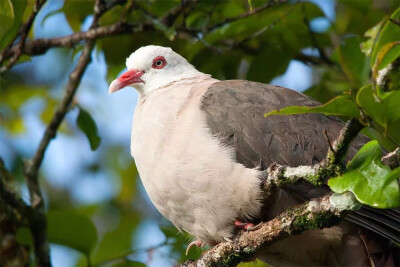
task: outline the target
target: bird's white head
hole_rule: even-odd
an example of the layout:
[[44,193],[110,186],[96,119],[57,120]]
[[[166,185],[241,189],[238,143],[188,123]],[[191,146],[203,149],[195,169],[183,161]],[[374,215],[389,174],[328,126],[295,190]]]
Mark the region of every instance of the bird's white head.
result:
[[115,92],[127,86],[132,85],[141,94],[145,94],[176,81],[186,78],[197,76],[197,75],[202,74],[194,68],[185,58],[174,52],[171,48],[167,47],[155,46],[152,45],[139,48],[127,58],[126,63],[128,70],[111,83],[109,87],[109,93]]

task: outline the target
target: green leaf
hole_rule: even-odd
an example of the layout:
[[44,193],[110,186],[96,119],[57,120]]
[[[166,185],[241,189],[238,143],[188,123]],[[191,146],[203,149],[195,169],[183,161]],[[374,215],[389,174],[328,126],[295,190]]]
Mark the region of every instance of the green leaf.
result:
[[[387,19],[375,41],[375,44],[372,50],[371,57],[371,65],[374,65],[376,61],[378,54],[382,48],[384,46],[389,43],[397,41],[400,41],[400,27],[394,23]],[[391,19],[396,20],[400,20],[400,8],[398,8],[390,17]]]
[[385,135],[391,137],[396,143],[400,143],[399,130],[398,126],[400,122],[400,91],[398,90],[393,91],[385,93],[382,96],[378,97],[373,90],[372,85],[367,85],[360,89],[357,94],[356,99],[357,102],[364,112],[367,115],[374,120],[374,122],[378,124],[383,127]]
[[92,0],[79,1],[73,0],[65,0],[64,5],[61,10],[65,15],[67,19],[69,24],[74,32],[76,32],[80,31],[81,27],[82,24],[85,18],[93,13],[94,1]]
[[191,259],[197,259],[201,255],[202,249],[198,248],[192,248],[186,256],[185,253],[184,253],[188,244],[192,238],[190,235],[184,232],[180,232],[173,226],[160,226],[160,229],[164,234],[169,241],[170,245],[172,251],[180,254],[181,256],[179,262],[183,262],[188,260]]
[[370,69],[369,65],[369,61],[367,57],[361,52],[360,47],[361,39],[357,37],[351,37],[345,39],[339,49],[339,61],[344,71],[349,79],[355,87],[360,87],[365,84],[368,78]]
[[342,95],[335,98],[323,105],[310,107],[308,106],[292,106],[284,108],[279,110],[272,111],[264,115],[266,117],[272,115],[287,115],[309,113],[322,113],[326,115],[332,115],[347,116],[357,118],[360,116],[359,110],[353,101],[350,95]]
[[55,243],[76,249],[84,254],[89,255],[95,246],[97,242],[97,231],[94,225],[91,220],[87,217],[83,215],[68,211],[59,211],[51,210],[47,212],[48,232],[48,238],[50,243]]
[[346,171],[343,175],[333,178],[328,181],[328,184],[333,191],[337,193],[343,193],[349,191],[353,192],[358,201],[362,203],[373,207],[385,209],[390,208],[395,208],[400,206],[400,194],[399,185],[397,180],[400,176],[400,168],[392,170],[381,162],[381,149],[377,141],[371,141],[363,146],[349,163]]
[[267,47],[256,57],[254,59],[250,66],[247,77],[247,79],[254,81],[263,82],[269,82],[275,77],[284,74],[286,70],[293,55],[283,45],[278,47],[275,46]]
[[0,31],[0,39],[2,39],[5,34],[12,26],[14,22],[15,15],[14,14],[13,6],[11,0],[0,0],[0,19],[2,26],[1,24]]
[[100,144],[101,140],[101,139],[98,134],[98,131],[97,126],[94,120],[88,112],[81,108],[79,108],[79,114],[77,118],[77,124],[82,131],[84,132],[88,139],[92,150],[96,150]]
[[248,3],[250,11],[252,11],[252,1],[250,0],[248,0]]
[[364,127],[361,131],[361,133],[373,140],[377,140],[381,146],[385,148],[386,150],[391,151],[395,150],[397,147],[396,143],[395,143],[386,136],[386,138],[382,132],[374,128],[370,127]]
[[25,227],[20,227],[22,228],[19,228],[16,234],[16,239],[20,244],[27,245],[33,247],[33,240],[32,235],[30,229]]
[[364,35],[365,37],[369,37],[368,39],[360,44],[361,50],[362,52],[368,56],[370,56],[374,45],[375,40],[380,31],[381,28],[384,22],[384,20],[381,20],[380,22],[371,28],[366,31]]
[[395,41],[384,45],[378,53],[376,59],[376,61],[373,68],[375,78],[377,75],[377,71],[382,69],[386,67],[386,66],[394,61],[399,57],[400,57],[400,41]]
[[146,265],[144,263],[136,261],[132,261],[124,259],[124,262],[122,262],[110,265],[110,267],[146,267]]
[[131,209],[127,209],[119,208],[118,210],[114,210],[111,212],[100,214],[108,217],[102,219],[107,222],[111,219],[109,217],[111,213],[112,216],[118,218],[118,225],[108,230],[103,236],[96,250],[92,254],[92,260],[95,265],[103,261],[113,258],[119,258],[127,253],[125,252],[132,250],[132,235],[138,224],[138,213],[133,212]]
[[24,119],[21,117],[15,117],[13,118],[5,118],[5,119],[1,121],[4,128],[5,129],[10,132],[10,133],[15,135],[24,133],[26,130],[26,128],[24,123]]
[[273,267],[270,265],[269,264],[257,259],[257,260],[250,262],[243,262],[238,265],[238,267]]
[[[1,2],[0,10],[1,14],[8,14],[7,17],[3,17],[3,15],[0,15],[0,22],[1,20],[0,27],[0,50],[7,46],[15,37],[22,23],[22,19],[27,2],[26,0],[11,1],[9,0],[0,0]],[[9,9],[12,2],[11,8],[13,9],[13,14],[10,13]],[[9,26],[9,23],[12,18],[12,26]],[[4,6],[4,11],[3,9]]]

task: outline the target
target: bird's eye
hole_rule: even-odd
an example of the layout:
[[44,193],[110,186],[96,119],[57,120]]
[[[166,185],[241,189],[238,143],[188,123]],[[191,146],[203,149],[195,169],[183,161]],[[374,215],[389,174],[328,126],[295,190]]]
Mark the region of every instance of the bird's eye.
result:
[[158,69],[162,69],[167,63],[164,57],[161,56],[157,56],[159,57],[154,58],[152,66],[152,68]]

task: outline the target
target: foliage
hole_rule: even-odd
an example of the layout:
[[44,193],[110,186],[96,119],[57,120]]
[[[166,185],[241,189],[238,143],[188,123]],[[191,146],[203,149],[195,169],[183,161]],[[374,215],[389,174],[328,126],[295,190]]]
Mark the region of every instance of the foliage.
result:
[[381,158],[382,154],[381,149],[377,141],[371,141],[363,146],[349,163],[346,172],[341,176],[329,179],[328,184],[333,191],[339,193],[343,193],[347,191],[351,191],[361,203],[370,205],[374,207],[383,208],[395,208],[400,206],[400,196],[399,185],[397,181],[398,177],[400,177],[400,167],[394,170],[392,170],[381,162]]
[[[274,115],[287,115],[303,113],[323,113],[327,115],[337,115],[349,118],[358,118],[364,123],[383,133],[378,140],[390,150],[400,145],[400,85],[392,83],[392,88],[384,88],[377,79],[385,79],[379,76],[378,71],[387,68],[389,64],[393,64],[400,59],[400,37],[394,33],[400,32],[400,27],[391,21],[400,19],[400,7],[391,16],[369,30],[366,34],[373,40],[368,40],[369,43],[361,47],[361,40],[358,36],[345,39],[338,49],[340,65],[352,85],[351,94],[340,95],[323,105],[312,107],[292,106],[265,114],[265,116]],[[400,193],[397,180],[400,176],[399,170],[391,171],[380,162],[380,146],[376,143],[365,145],[348,165],[342,177],[338,177],[330,180],[329,185],[333,191],[342,193],[348,191],[352,191],[361,203],[380,208],[392,208],[400,206]],[[372,71],[372,81],[368,76]],[[371,59],[364,55],[362,49]]]
[[84,132],[87,137],[90,144],[90,146],[92,150],[96,150],[100,144],[100,137],[98,136],[98,132],[96,124],[94,120],[89,113],[85,110],[81,108],[79,110],[79,114],[77,118],[77,124],[82,131]]
[[[107,69],[104,73],[92,65],[87,70],[78,92],[73,101],[74,108],[70,110],[48,151],[40,174],[48,210],[50,241],[82,252],[75,257],[76,265],[85,266],[87,255],[94,265],[103,263],[107,266],[140,266],[139,261],[151,264],[153,253],[159,253],[158,258],[169,258],[167,264],[198,257],[201,249],[193,249],[187,257],[183,254],[190,237],[177,232],[170,224],[159,232],[153,228],[143,237],[144,226],[161,222],[161,217],[150,203],[137,177],[138,173],[129,152],[129,133],[119,133],[120,124],[128,122],[121,117],[131,117],[133,104],[126,102],[126,112],[115,114],[111,109],[111,100],[104,85],[110,82],[125,68],[125,59],[137,48],[150,44],[169,46],[186,58],[201,71],[220,79],[245,79],[262,82],[270,82],[287,71],[289,64],[295,60],[310,67],[314,83],[304,93],[325,104],[315,107],[289,107],[267,115],[320,112],[330,115],[339,115],[343,118],[358,117],[366,127],[363,132],[390,151],[400,145],[400,71],[395,69],[387,78],[383,73],[391,66],[399,66],[400,44],[400,10],[398,1],[363,1],[337,0],[335,6],[336,16],[328,18],[318,5],[307,1],[293,1],[274,5],[258,12],[268,1],[264,0],[218,1],[198,1],[169,24],[162,20],[164,15],[181,5],[180,1],[137,1],[130,7],[130,1],[122,1],[102,16],[99,23],[102,27],[118,24],[123,17],[128,24],[137,25],[147,23],[155,27],[144,27],[129,34],[118,34],[97,40],[91,61]],[[82,49],[81,42],[66,48],[52,48],[44,55],[23,55],[14,67],[0,77],[0,115],[2,142],[0,146],[0,156],[5,159],[7,166],[17,178],[13,185],[19,193],[25,194],[21,159],[32,157],[46,126],[50,121],[63,96],[69,73]],[[367,144],[347,166],[347,173],[328,182],[335,192],[352,191],[360,202],[383,208],[399,205],[399,190],[394,181],[398,176],[398,169],[391,171],[380,162],[380,151],[375,141]],[[52,38],[86,30],[92,17],[94,1],[49,1],[36,18],[33,29],[29,32],[29,39]],[[9,45],[32,12],[35,1],[17,0],[0,0],[0,51]],[[22,228],[18,233],[18,240],[29,247],[32,239],[27,228]],[[154,238],[149,246],[160,244],[160,248],[145,250],[149,239]],[[327,22],[328,27],[321,29],[316,27],[318,20]],[[86,197],[94,192],[98,194],[93,200]],[[60,170],[55,168],[68,165]],[[250,14],[239,19],[242,14]],[[259,261],[255,266],[263,266]]]

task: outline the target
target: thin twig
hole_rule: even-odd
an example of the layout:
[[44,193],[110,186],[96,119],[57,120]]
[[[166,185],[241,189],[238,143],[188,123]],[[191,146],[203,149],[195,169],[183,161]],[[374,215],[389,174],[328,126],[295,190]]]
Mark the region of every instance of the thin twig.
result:
[[233,49],[233,48],[242,46],[245,43],[255,38],[256,38],[275,26],[277,23],[288,17],[288,15],[296,9],[296,7],[293,7],[280,17],[273,21],[269,24],[268,25],[249,36],[234,44],[230,45],[228,49]]
[[317,50],[321,59],[327,64],[330,65],[334,65],[334,62],[327,57],[324,51],[319,44],[315,36],[315,33],[312,31],[310,23],[307,17],[305,9],[305,5],[303,5],[303,20],[305,25],[306,25],[311,41],[311,42],[313,45]]
[[253,15],[263,11],[273,6],[287,2],[287,0],[277,0],[275,1],[268,1],[267,3],[260,7],[251,11],[244,13],[234,17],[227,18],[223,21],[215,24],[207,29],[207,32],[210,32],[215,30],[216,29],[224,26],[235,21],[246,18]]
[[190,1],[186,1],[188,2],[185,4],[178,5],[172,9],[165,15],[160,19],[160,22],[170,27],[174,24],[175,20],[184,12],[184,9],[197,3],[200,0],[194,0]]
[[114,262],[120,260],[124,260],[130,256],[141,253],[146,252],[152,251],[168,245],[172,245],[173,243],[168,242],[168,239],[165,239],[163,242],[153,246],[145,248],[135,249],[124,252],[114,257],[104,260],[93,265],[94,267],[101,266],[108,263]]
[[389,21],[400,27],[400,20],[391,18],[389,18]]
[[382,162],[386,165],[390,167],[392,169],[394,169],[400,166],[400,148],[398,147],[393,151],[389,153],[383,157],[382,158]]
[[[24,46],[27,37],[32,26],[34,20],[37,14],[43,5],[46,1],[47,0],[36,0],[33,10],[33,11],[26,23],[22,25],[19,31],[20,35],[21,33],[21,38],[16,46],[16,51],[6,65],[0,68],[0,74],[6,71],[16,63],[22,53],[22,50]],[[0,54],[0,64],[2,63],[3,59],[3,52],[1,56]]]

